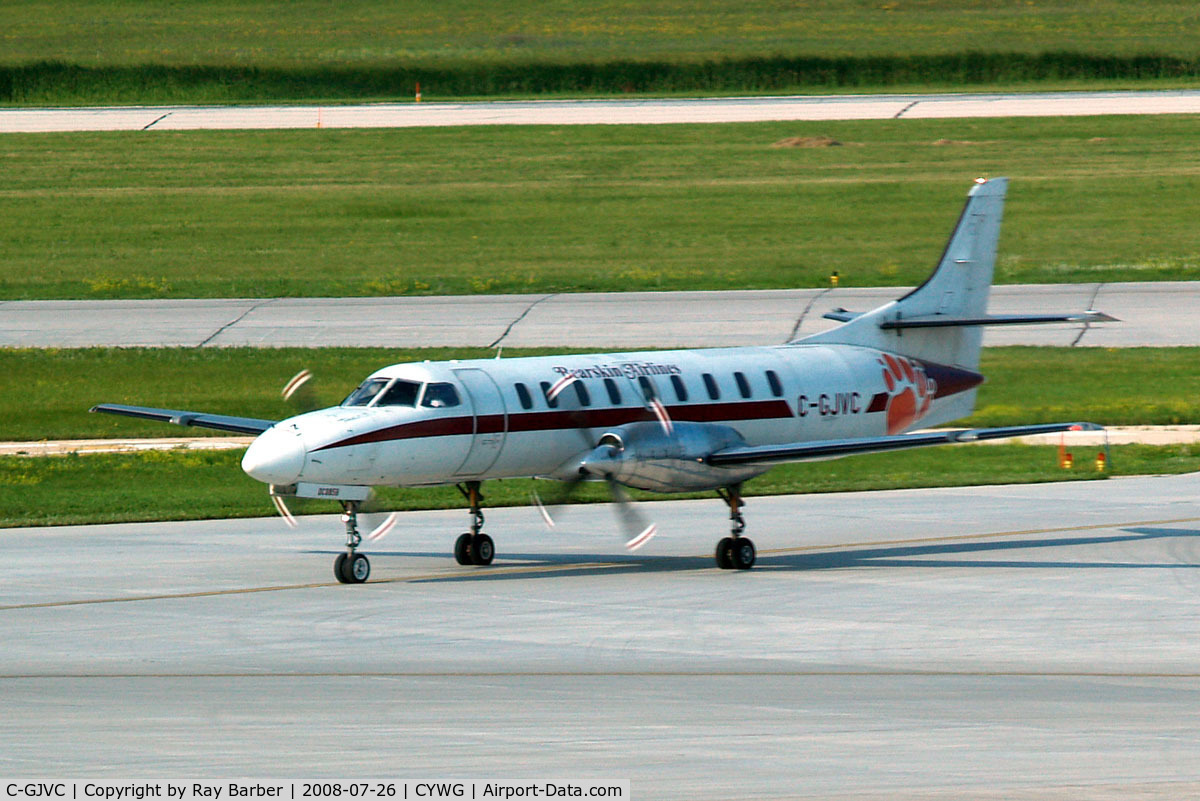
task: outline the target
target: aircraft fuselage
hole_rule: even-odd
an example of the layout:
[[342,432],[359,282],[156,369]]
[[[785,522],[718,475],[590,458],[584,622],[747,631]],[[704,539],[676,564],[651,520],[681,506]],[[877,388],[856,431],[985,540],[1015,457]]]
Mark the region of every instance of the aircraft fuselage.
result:
[[[283,420],[259,437],[248,451],[243,466],[251,476],[275,485],[309,482],[318,484],[418,486],[528,476],[570,477],[580,453],[592,449],[605,433],[641,422],[659,423],[650,402],[656,397],[681,435],[668,438],[684,453],[688,437],[734,436],[749,446],[894,434],[954,418],[951,402],[983,381],[976,372],[855,346],[793,345],[789,346],[594,354],[395,364],[376,371],[362,385],[371,397]],[[726,469],[710,479],[678,479],[648,488],[668,491],[722,486],[743,478]],[[765,471],[741,468],[746,478]]]

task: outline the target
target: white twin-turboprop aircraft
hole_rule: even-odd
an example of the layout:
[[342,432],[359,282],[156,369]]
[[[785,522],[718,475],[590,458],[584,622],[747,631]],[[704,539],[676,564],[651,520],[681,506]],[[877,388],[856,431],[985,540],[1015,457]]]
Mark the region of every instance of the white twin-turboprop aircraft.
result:
[[655,533],[628,502],[623,486],[661,492],[715,490],[728,503],[733,530],[716,545],[716,562],[722,568],[749,569],[756,560],[755,544],[744,534],[741,485],[777,463],[829,459],[855,454],[1098,427],[1080,422],[909,433],[970,415],[983,376],[978,373],[983,325],[1113,320],[1103,313],[992,315],[986,313],[1007,180],[977,180],[935,272],[920,286],[900,299],[859,315],[839,310],[829,315],[842,326],[779,346],[639,352],[397,364],[373,372],[341,405],[275,421],[111,404],[96,405],[94,411],[257,435],[241,462],[246,474],[267,484],[280,512],[290,518],[283,499],[290,496],[336,499],[345,508],[346,550],[335,561],[335,576],[343,583],[363,583],[371,572],[367,557],[359,551],[358,511],[375,486],[457,485],[469,502],[472,524],[453,546],[459,564],[488,565],[494,557],[494,541],[483,531],[480,484],[489,479],[536,477],[561,480],[567,490],[584,479],[609,482],[631,550],[639,547]]

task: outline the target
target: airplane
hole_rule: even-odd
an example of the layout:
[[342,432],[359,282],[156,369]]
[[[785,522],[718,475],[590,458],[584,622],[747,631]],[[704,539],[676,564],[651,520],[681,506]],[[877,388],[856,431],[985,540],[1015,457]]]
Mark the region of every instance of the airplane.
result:
[[[407,363],[386,366],[371,374],[340,404],[278,421],[105,403],[90,410],[257,436],[240,462],[245,473],[266,484],[279,512],[291,520],[285,498],[323,498],[341,502],[347,540],[333,567],[341,583],[365,583],[371,571],[358,526],[358,513],[376,486],[456,485],[465,497],[471,516],[470,529],[455,540],[453,552],[458,564],[484,566],[494,561],[495,543],[483,530],[482,482],[528,476],[561,481],[567,495],[581,481],[605,481],[611,487],[632,551],[656,533],[631,506],[624,487],[658,492],[715,491],[729,506],[730,534],[718,541],[714,556],[719,568],[747,570],[757,561],[754,543],[745,533],[742,485],[777,464],[1051,432],[1101,428],[1093,423],[1072,422],[969,429],[930,429],[971,414],[982,376],[978,371],[984,325],[1115,321],[1103,312],[990,315],[986,312],[1008,179],[977,179],[937,266],[925,282],[900,298],[863,314],[840,309],[827,315],[841,325],[782,345]],[[539,501],[548,524],[554,520]]]

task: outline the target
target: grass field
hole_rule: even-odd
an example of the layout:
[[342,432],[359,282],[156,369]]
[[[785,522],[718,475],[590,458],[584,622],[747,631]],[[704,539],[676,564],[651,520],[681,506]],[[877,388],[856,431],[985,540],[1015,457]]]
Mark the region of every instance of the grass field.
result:
[[418,79],[429,97],[665,91],[742,91],[912,85],[955,87],[1025,81],[1183,79],[1194,83],[1200,71],[1196,41],[1198,14],[1193,4],[1169,0],[1135,3],[1101,0],[1064,2],[922,0],[761,2],[756,3],[602,0],[581,3],[517,0],[498,6],[463,0],[397,3],[372,0],[326,5],[309,1],[260,3],[74,0],[43,0],[8,6],[0,42],[0,101],[15,103],[216,102],[270,99],[407,97]]
[[[429,350],[346,349],[93,349],[71,350],[0,349],[0,439],[13,440],[199,435],[210,432],[86,412],[95,403],[109,402],[278,419],[294,413],[278,396],[285,381],[305,366],[314,371],[317,399],[321,405],[335,405],[369,373],[389,363],[430,359],[491,357],[494,352],[481,349]],[[990,426],[1080,419],[1110,425],[1200,423],[1200,348],[1133,348],[1123,349],[1006,347],[985,349],[981,368],[988,380],[979,391],[977,411],[968,424]],[[505,357],[550,353],[546,350],[505,349]]]
[[[1194,232],[1200,213],[1200,158],[1195,147],[1196,116],[1055,119],[899,121],[715,125],[482,128],[370,131],[233,132],[12,135],[0,138],[0,162],[7,178],[0,200],[6,233],[0,239],[0,299],[47,298],[314,296],[824,286],[835,269],[846,287],[919,283],[935,263],[974,176],[1007,174],[1013,178],[1000,247],[998,282],[1194,279],[1200,274],[1200,246]],[[772,147],[788,137],[832,137],[840,146]]]

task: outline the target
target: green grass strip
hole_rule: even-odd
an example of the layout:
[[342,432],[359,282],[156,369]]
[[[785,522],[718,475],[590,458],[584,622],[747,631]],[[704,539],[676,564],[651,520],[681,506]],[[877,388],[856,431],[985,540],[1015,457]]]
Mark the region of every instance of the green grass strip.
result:
[[140,64],[95,66],[50,61],[0,66],[0,103],[24,106],[53,105],[180,104],[323,101],[365,101],[413,99],[418,85],[428,99],[651,94],[656,95],[786,93],[911,89],[971,90],[1017,86],[1084,86],[1089,82],[1195,82],[1200,76],[1200,58],[1161,54],[1107,55],[1059,51],[1038,53],[992,52],[859,56],[791,56],[765,55],[697,61],[617,60],[566,63],[527,61],[439,66],[274,67],[270,66]]
[[[35,526],[260,516],[274,515],[265,487],[240,471],[241,451],[163,451],[126,454],[75,455],[37,458],[0,456],[0,527]],[[1093,464],[1098,448],[1072,447],[1076,467],[1065,471],[1057,465],[1057,450],[1054,446],[969,445],[856,457],[830,462],[779,466],[747,485],[747,495],[761,495],[1094,479],[1114,475],[1176,473],[1200,470],[1200,445],[1155,447],[1134,445],[1113,447],[1109,473],[1097,473]],[[462,499],[453,487],[380,490],[381,507],[405,510],[461,507]],[[488,506],[516,506],[530,504],[530,492],[536,487],[545,493],[548,482],[506,480],[485,484]],[[339,511],[335,504],[312,501],[298,504],[298,513],[331,513]],[[585,486],[578,499],[582,502],[596,502],[608,499],[601,486]],[[639,499],[664,498],[638,492]],[[703,494],[670,497],[712,497]],[[537,514],[530,510],[531,526]]]
[[1086,0],[963,2],[959,0],[853,3],[836,0],[682,3],[677,0],[558,2],[511,0],[499,8],[471,0],[346,1],[335,8],[308,0],[267,0],[250,4],[221,0],[192,3],[122,0],[34,0],[6,4],[0,50],[0,99],[21,103],[212,102],[317,98],[410,98],[419,79],[427,97],[594,93],[794,90],[909,85],[952,87],[995,85],[998,80],[1026,82],[1171,79],[1195,80],[1197,57],[1194,5],[1180,0]]
[[6,235],[0,239],[0,299],[345,296],[822,287],[837,270],[843,287],[917,284],[938,260],[974,177],[1008,175],[1012,180],[999,249],[997,283],[1200,279],[1200,253],[1193,227],[1200,214],[1195,115],[1050,119],[911,120],[709,125],[521,127],[335,131],[45,134],[0,136],[0,162],[6,167],[0,207]]
[[[187,348],[137,349],[94,348],[58,350],[0,349],[0,439],[11,440],[201,436],[215,433],[115,416],[86,413],[96,403],[109,402],[275,419],[295,413],[278,395],[288,379],[303,368],[312,369],[317,403],[336,405],[368,374],[385,365],[407,361],[492,357],[495,351],[480,349],[429,349],[337,348],[327,349]],[[976,414],[965,422],[970,425],[994,426],[1082,419],[1107,425],[1160,425],[1200,423],[1200,348],[1135,348],[1121,349],[1006,347],[985,349],[981,369],[988,380],[979,391]],[[580,351],[563,349],[505,349],[505,358]]]

